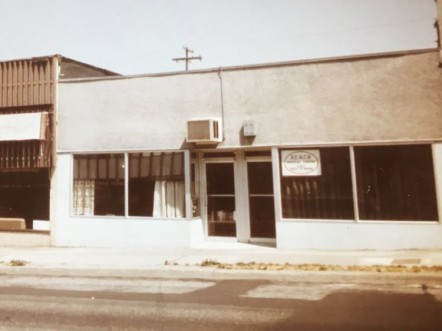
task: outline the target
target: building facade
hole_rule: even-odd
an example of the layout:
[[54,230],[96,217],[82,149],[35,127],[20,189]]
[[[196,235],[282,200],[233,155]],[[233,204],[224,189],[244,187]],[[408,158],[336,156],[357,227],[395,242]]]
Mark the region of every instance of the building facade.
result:
[[[60,76],[67,78],[91,76],[116,75],[109,71],[57,55],[0,62],[0,235],[3,245],[17,242],[23,245],[30,243],[41,244],[49,241],[44,231],[49,230],[51,177],[56,167],[56,144],[57,92],[57,83]],[[3,232],[18,231],[21,235]],[[31,232],[33,230],[43,230],[43,233]]]
[[438,49],[367,56],[235,67],[152,75],[60,79],[58,86],[58,113],[56,166],[52,179],[50,203],[52,244],[58,246],[143,247],[192,247],[206,240],[274,243],[280,249],[387,249],[442,248],[442,79]]

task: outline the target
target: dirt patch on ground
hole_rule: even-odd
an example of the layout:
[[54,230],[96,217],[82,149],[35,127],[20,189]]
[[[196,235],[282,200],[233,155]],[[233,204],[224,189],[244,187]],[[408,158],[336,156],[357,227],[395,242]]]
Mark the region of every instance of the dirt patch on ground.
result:
[[222,263],[215,260],[205,260],[197,265],[204,267],[212,267],[220,269],[255,270],[285,270],[308,271],[344,271],[367,272],[402,272],[406,273],[433,272],[442,272],[442,266],[427,266],[413,265],[409,266],[405,265],[358,265],[345,266],[341,265],[305,264],[288,264],[290,263],[282,264],[260,263],[251,262],[247,263],[235,263],[231,264],[227,263]]

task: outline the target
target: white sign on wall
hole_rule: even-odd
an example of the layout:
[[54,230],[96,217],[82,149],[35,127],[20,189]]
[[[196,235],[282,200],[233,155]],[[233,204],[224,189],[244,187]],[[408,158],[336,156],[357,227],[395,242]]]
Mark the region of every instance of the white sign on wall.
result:
[[281,150],[282,176],[320,176],[321,172],[320,151],[318,150]]

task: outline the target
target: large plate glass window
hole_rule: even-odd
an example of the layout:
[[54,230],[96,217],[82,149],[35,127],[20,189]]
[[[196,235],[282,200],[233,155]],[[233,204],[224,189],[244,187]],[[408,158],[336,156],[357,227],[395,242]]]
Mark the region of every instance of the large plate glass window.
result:
[[75,155],[74,160],[74,215],[105,215],[124,216],[124,154],[97,154],[93,155]]
[[358,203],[360,219],[367,220],[395,220],[434,221],[438,219],[433,165],[431,145],[404,145],[400,146],[367,146],[354,148],[357,181]]
[[[312,219],[339,219],[346,220],[354,219],[354,214],[349,147],[334,147],[309,150],[301,149],[281,150],[281,190],[283,218]],[[283,166],[288,166],[284,172]]]
[[[125,211],[128,210],[128,216],[139,216],[163,218],[185,218],[185,212],[184,156],[183,152],[157,152],[153,153],[127,153],[128,164],[125,163],[125,154],[74,155],[74,191],[73,214],[89,216],[95,215],[112,216],[125,216]],[[126,179],[125,175],[127,166],[128,177],[127,182],[129,191],[125,192]],[[128,197],[128,205],[125,207],[125,197]]]
[[129,154],[129,216],[150,216],[162,218],[180,218],[185,217],[185,202],[184,167],[184,156],[182,152],[168,153],[161,153],[133,153]]

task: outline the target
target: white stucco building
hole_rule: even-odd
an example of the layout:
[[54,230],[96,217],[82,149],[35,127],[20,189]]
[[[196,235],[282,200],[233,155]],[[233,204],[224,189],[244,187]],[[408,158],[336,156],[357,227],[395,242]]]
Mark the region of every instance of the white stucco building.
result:
[[204,240],[221,240],[247,242],[270,242],[283,249],[375,249],[442,248],[442,110],[442,79],[438,49],[367,56],[235,67],[151,75],[64,79],[58,84],[57,164],[52,182],[51,205],[51,233],[53,246],[190,247]]

